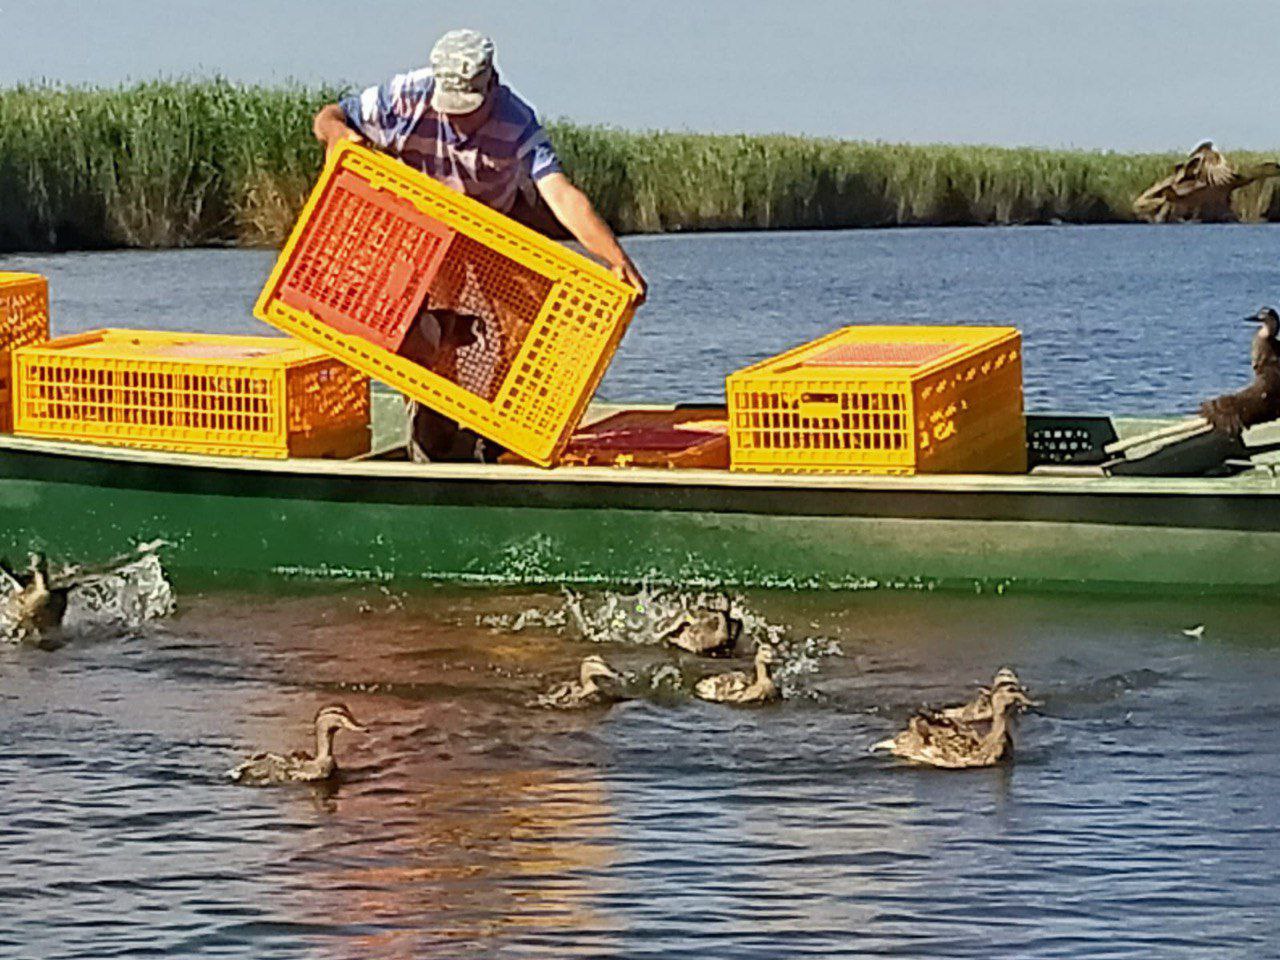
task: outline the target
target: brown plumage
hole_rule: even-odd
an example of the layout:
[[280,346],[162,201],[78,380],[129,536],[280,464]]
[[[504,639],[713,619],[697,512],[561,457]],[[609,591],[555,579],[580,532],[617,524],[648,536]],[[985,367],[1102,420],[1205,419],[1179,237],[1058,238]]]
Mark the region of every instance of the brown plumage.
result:
[[895,736],[872,745],[871,751],[883,750],[913,762],[948,769],[984,767],[1011,759],[1013,754],[1011,712],[1018,707],[1037,705],[1018,689],[1004,685],[991,693],[992,716],[989,722],[967,722],[933,713],[921,713],[911,717],[905,730]]
[[1184,161],[1176,164],[1170,175],[1148,188],[1134,202],[1134,212],[1151,222],[1198,221],[1228,221],[1236,219],[1231,207],[1232,194],[1237,190],[1258,180],[1280,175],[1280,164],[1269,161],[1238,171],[1209,140],[1197,146]]
[[313,722],[317,749],[314,755],[301,751],[288,754],[264,753],[255,754],[231,770],[226,775],[236,783],[252,786],[263,786],[294,782],[318,782],[328,780],[335,776],[338,770],[333,748],[335,734],[340,728],[364,733],[366,728],[357,722],[345,704],[335,704],[320,708]]
[[778,698],[780,693],[770,673],[770,667],[777,660],[773,647],[767,644],[760,644],[757,649],[754,660],[754,675],[743,671],[735,671],[703,678],[695,686],[695,695],[700,699],[721,703],[742,704],[767,702]]
[[1027,690],[1013,670],[1007,667],[1002,667],[995,673],[990,687],[982,687],[973,699],[963,704],[943,708],[936,713],[940,716],[970,723],[992,720],[993,714],[991,697],[995,691],[1005,687],[1018,690],[1025,694]]
[[691,613],[686,611],[674,625],[661,634],[659,639],[664,643],[700,656],[719,657],[733,655],[743,628],[743,620],[733,616],[731,603],[727,597],[725,610],[702,610]]
[[21,640],[36,642],[59,630],[68,605],[69,593],[79,582],[73,577],[65,576],[58,578],[51,576],[47,560],[43,555],[32,555],[27,572],[12,570],[0,563],[0,576],[8,587],[7,595],[0,599],[0,639]]
[[1246,321],[1260,324],[1251,346],[1251,365],[1255,375],[1253,382],[1242,390],[1206,401],[1201,406],[1199,412],[1214,429],[1233,437],[1239,437],[1246,428],[1280,418],[1280,342],[1276,341],[1280,329],[1280,315],[1271,307],[1264,307]]
[[[613,701],[621,699],[621,689],[616,685],[624,679],[597,655],[592,655],[583,659],[580,665],[578,679],[559,683],[550,690],[536,698],[535,704],[543,707],[561,709],[574,709]],[[599,680],[610,681],[610,686],[604,689],[598,684]]]

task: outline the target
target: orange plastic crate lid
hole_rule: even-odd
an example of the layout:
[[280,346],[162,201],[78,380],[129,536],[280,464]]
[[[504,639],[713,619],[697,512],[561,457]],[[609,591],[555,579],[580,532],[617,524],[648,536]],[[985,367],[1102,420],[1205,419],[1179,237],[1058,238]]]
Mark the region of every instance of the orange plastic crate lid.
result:
[[453,230],[418,210],[408,201],[376,188],[348,171],[340,171],[331,181],[301,240],[293,249],[277,292],[281,300],[342,332],[355,335],[392,351],[398,350],[420,310],[454,235]]
[[862,366],[895,366],[914,367],[924,365],[940,358],[960,348],[963,344],[951,342],[866,342],[838,344],[803,361],[805,366],[849,367]]
[[706,414],[692,416],[682,411],[627,411],[611,416],[581,429],[574,434],[567,449],[567,453],[579,453],[592,450],[607,451],[660,451],[679,452],[725,438],[728,430],[727,420],[723,416],[713,419]]

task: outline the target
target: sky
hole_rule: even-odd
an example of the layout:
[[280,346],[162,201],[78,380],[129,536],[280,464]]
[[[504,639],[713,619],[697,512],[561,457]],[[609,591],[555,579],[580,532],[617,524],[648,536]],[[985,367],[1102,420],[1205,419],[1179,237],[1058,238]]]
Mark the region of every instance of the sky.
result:
[[433,40],[447,29],[467,25],[494,37],[501,74],[545,116],[630,128],[731,132],[773,132],[899,142],[981,143],[1132,150],[1186,150],[1207,137],[1227,149],[1280,147],[1280,107],[1276,47],[1280,40],[1280,3],[1275,0],[779,0],[469,0],[456,4],[427,0],[0,0],[0,86],[33,80],[102,84],[166,76],[220,75],[248,82],[333,81],[359,87],[424,64]]

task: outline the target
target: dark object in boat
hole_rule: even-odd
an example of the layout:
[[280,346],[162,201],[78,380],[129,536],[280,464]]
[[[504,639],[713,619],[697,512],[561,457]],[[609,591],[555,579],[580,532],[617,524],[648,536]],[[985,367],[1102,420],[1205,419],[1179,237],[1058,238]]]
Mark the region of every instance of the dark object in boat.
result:
[[1232,437],[1239,437],[1246,428],[1280,418],[1280,344],[1276,338],[1280,330],[1280,316],[1273,308],[1265,307],[1246,320],[1260,325],[1252,344],[1251,363],[1255,376],[1254,381],[1242,390],[1206,401],[1200,406],[1200,414],[1218,431]]

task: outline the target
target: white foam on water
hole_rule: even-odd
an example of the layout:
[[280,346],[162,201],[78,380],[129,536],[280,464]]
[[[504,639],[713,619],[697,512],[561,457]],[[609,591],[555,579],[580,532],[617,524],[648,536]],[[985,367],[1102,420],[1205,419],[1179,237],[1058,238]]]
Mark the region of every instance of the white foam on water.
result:
[[[744,626],[738,644],[738,659],[748,659],[758,644],[769,643],[779,656],[772,674],[784,698],[817,696],[802,680],[819,672],[823,658],[844,655],[837,639],[824,636],[791,636],[784,625],[772,623],[749,607],[742,596],[714,590],[682,590],[643,585],[631,592],[606,591],[587,593],[563,587],[560,607],[537,606],[513,613],[483,615],[477,618],[478,624],[514,633],[527,629],[547,630],[589,643],[651,646],[661,645],[663,636],[688,613],[729,608],[732,615],[742,620]],[[697,677],[685,678],[675,663],[664,663],[647,672],[645,684],[653,692],[669,692],[691,684]],[[633,684],[642,678],[629,675],[628,684]]]
[[84,578],[69,592],[67,610],[64,616],[64,629],[72,633],[135,629],[150,621],[169,616],[175,608],[175,595],[156,553],[149,553],[109,572]]

